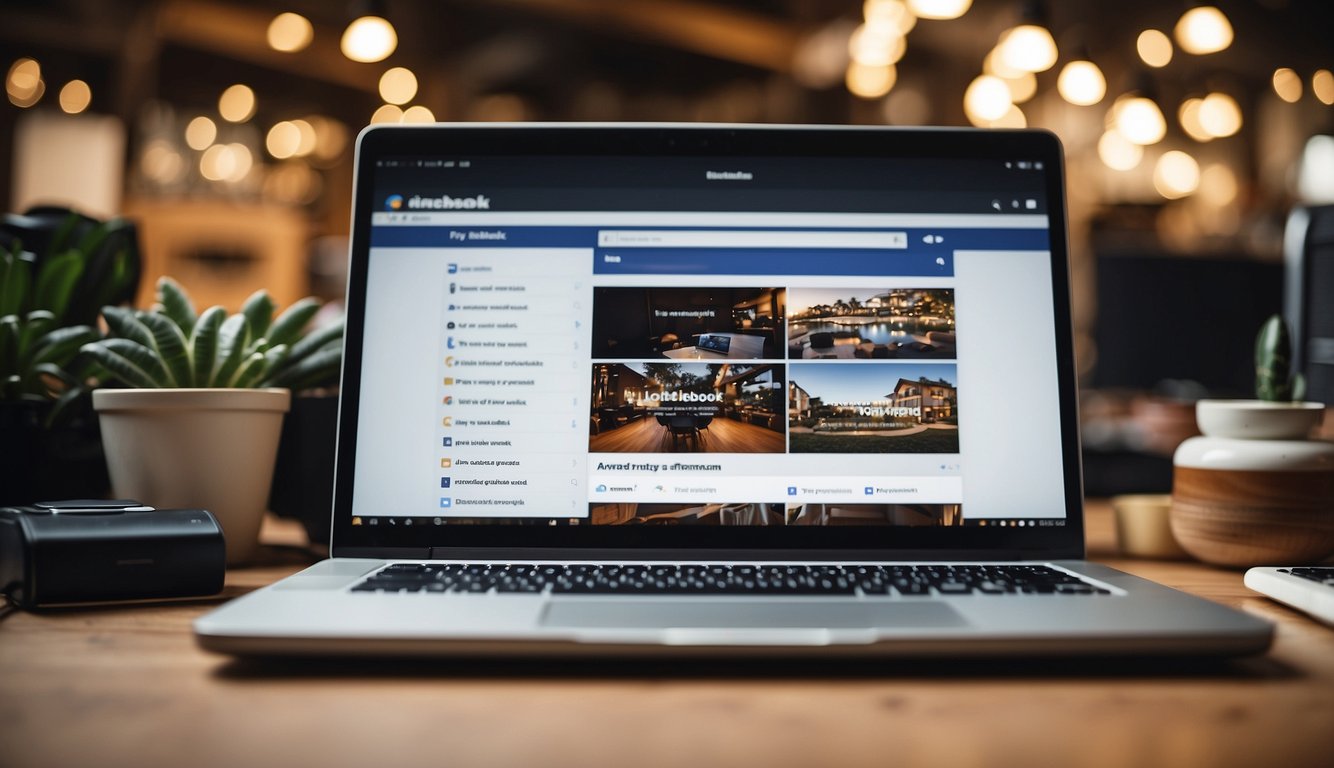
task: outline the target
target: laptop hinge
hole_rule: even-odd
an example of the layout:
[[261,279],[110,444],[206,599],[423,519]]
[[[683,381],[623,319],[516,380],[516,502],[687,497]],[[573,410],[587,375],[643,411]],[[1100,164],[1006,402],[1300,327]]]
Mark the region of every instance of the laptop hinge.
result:
[[1027,559],[1051,559],[1053,553],[1049,551],[1040,553],[1013,551],[904,550],[714,549],[693,548],[689,549],[562,548],[508,548],[436,547],[430,549],[430,559],[445,560],[503,560],[511,562],[554,560],[561,561],[635,560],[656,561],[926,561],[1009,561]]
[[411,560],[439,559],[433,558],[430,547],[335,547],[331,552],[331,557],[346,558],[406,559]]

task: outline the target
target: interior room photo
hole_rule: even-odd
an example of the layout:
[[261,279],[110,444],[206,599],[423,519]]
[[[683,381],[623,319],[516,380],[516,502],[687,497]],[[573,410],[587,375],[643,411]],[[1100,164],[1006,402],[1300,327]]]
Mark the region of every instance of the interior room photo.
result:
[[909,765],[1222,768],[1334,766],[1334,200],[1334,1],[1312,0],[0,0],[0,682],[0,765],[4,768],[432,765],[703,768]]

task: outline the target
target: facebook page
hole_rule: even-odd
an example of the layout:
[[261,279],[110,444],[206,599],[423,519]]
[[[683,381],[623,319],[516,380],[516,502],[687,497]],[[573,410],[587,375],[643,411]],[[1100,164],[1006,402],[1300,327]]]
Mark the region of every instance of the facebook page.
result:
[[499,191],[455,195],[391,192],[378,196],[371,235],[353,509],[391,506],[428,524],[820,526],[955,526],[1060,513],[1063,495],[1047,218],[1026,200],[1001,213],[510,210]]

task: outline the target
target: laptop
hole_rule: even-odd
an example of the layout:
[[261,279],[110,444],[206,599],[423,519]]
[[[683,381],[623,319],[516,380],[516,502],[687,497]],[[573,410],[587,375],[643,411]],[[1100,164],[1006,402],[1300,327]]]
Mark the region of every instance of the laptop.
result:
[[236,655],[747,655],[1248,654],[1266,650],[1273,634],[1267,622],[1083,560],[1084,538],[1061,146],[1046,132],[842,127],[671,125],[454,125],[369,127],[358,140],[330,559],[203,615],[193,626],[203,648]]

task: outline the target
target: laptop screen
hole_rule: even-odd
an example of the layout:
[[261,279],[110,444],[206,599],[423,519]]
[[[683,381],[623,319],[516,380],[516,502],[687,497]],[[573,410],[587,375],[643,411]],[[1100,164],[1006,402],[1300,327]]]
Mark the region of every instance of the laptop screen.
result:
[[641,547],[897,543],[947,545],[978,541],[973,529],[1040,529],[1066,527],[1070,479],[1062,421],[1062,334],[1068,334],[1061,218],[1058,154],[1017,145],[1014,152],[955,157],[886,152],[868,156],[765,146],[747,154],[745,140],[649,153],[641,145],[603,150],[558,142],[542,153],[449,139],[450,128],[436,128],[439,143],[395,143],[393,130],[359,166],[348,358],[340,451],[339,526],[376,541],[507,542],[522,528],[525,544],[625,541]]

